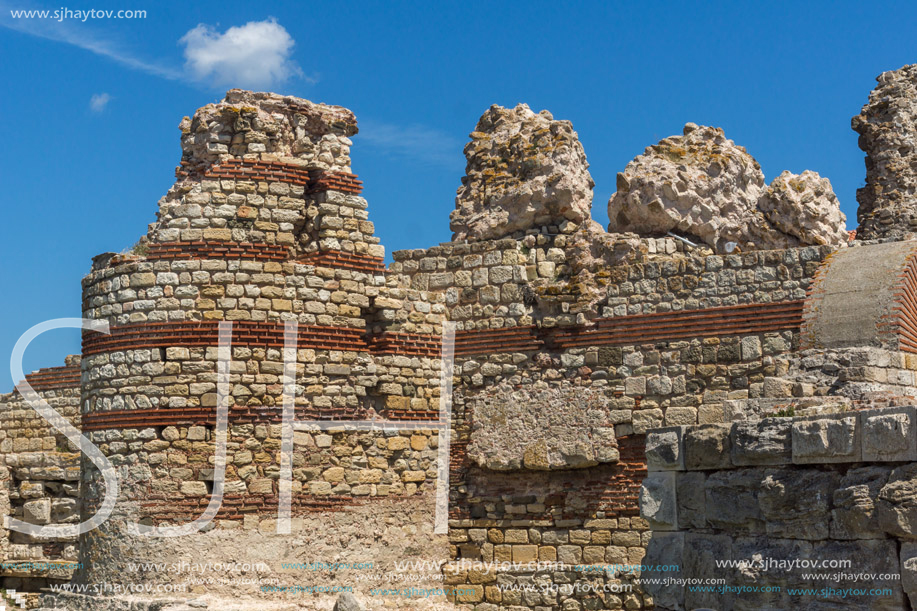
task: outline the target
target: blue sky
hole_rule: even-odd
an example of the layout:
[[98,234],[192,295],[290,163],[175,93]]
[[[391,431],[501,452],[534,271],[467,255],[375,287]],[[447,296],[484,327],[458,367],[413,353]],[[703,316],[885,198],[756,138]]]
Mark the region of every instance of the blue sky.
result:
[[[388,251],[449,241],[448,217],[464,167],[462,148],[482,112],[493,103],[509,106],[522,102],[572,121],[584,145],[596,184],[592,218],[607,225],[607,202],[614,190],[616,173],[647,146],[693,122],[718,126],[760,161],[768,182],[783,170],[814,170],[831,179],[851,228],[855,227],[855,189],[863,185],[865,169],[849,119],[858,113],[880,72],[916,62],[917,3],[796,3],[690,2],[580,3],[428,2],[155,3],[139,0],[52,5],[0,0],[0,108],[4,138],[0,151],[3,221],[0,228],[4,297],[0,302],[0,391],[12,388],[7,361],[15,341],[30,326],[52,318],[80,316],[80,282],[96,253],[128,249],[154,220],[158,200],[171,184],[180,156],[178,122],[233,86],[265,88],[353,109],[362,129],[354,139],[353,168],[364,181],[372,219]],[[36,341],[26,354],[25,371],[61,363],[65,354],[79,352],[78,332],[55,331]],[[147,10],[144,19],[13,19],[11,9]]]

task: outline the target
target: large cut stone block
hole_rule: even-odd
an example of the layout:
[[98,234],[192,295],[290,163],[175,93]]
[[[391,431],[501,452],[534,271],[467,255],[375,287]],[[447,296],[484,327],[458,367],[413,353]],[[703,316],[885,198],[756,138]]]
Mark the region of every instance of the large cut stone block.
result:
[[727,469],[732,466],[730,455],[730,434],[731,424],[707,424],[688,428],[684,435],[685,467],[689,470],[704,470]]
[[912,538],[917,537],[917,464],[912,463],[895,469],[891,473],[887,484],[880,491],[876,505],[880,529],[897,537]]
[[737,466],[774,465],[788,464],[792,462],[792,451],[791,440],[792,420],[787,418],[769,418],[757,421],[736,422],[733,426],[731,437],[732,444],[732,463]]
[[829,535],[830,511],[833,493],[838,486],[840,476],[836,472],[811,469],[769,469],[765,473],[758,495],[761,512],[765,519],[767,536],[807,540],[820,540],[827,539]]
[[640,499],[640,509],[641,515],[649,524],[653,530],[677,530],[676,480],[674,472],[651,472],[644,480],[641,488]]
[[732,471],[724,471],[711,474],[705,481],[706,501],[706,520],[714,528],[737,534],[765,534],[765,525],[757,496],[764,474],[764,469],[741,469]]
[[917,408],[910,406],[865,411],[860,413],[862,456],[863,461],[917,461],[917,435],[914,430],[917,423]]
[[679,528],[686,529],[697,529],[706,528],[706,499],[705,482],[707,475],[703,472],[677,472],[676,477],[676,489],[677,517]]
[[828,463],[857,462],[861,459],[861,447],[858,435],[857,414],[839,414],[828,416],[817,416],[794,420],[792,431],[792,452],[793,462],[797,464]]
[[735,539],[733,543],[733,557],[742,564],[735,569],[734,578],[736,586],[746,586],[746,591],[736,594],[733,611],[757,611],[765,609],[782,610],[807,608],[806,604],[815,599],[813,595],[788,594],[787,588],[808,588],[811,582],[803,577],[804,570],[797,569],[785,570],[794,563],[813,560],[813,546],[812,542],[766,537],[745,537]]
[[830,533],[832,539],[861,539],[884,538],[885,534],[879,526],[876,504],[880,491],[887,482],[892,468],[878,465],[849,470],[840,481],[833,495],[833,506]]
[[[683,552],[683,571],[681,577],[688,579],[725,579],[727,584],[732,582],[735,569],[722,567],[717,564],[733,560],[732,540],[729,536],[694,533],[686,533]],[[729,593],[694,591],[690,588],[685,588],[685,608],[690,609],[706,608],[715,609],[731,609],[733,605],[733,595]]]
[[[644,590],[653,597],[656,608],[662,610],[676,610],[683,609],[686,587],[670,583],[666,585],[664,581],[668,578],[681,578],[681,572],[673,567],[684,567],[683,559],[685,532],[654,532],[647,546],[647,552],[641,564],[654,569],[641,571],[641,579],[644,584]],[[664,566],[668,570],[659,570]]]
[[686,427],[676,426],[648,430],[646,438],[646,453],[647,467],[649,471],[661,471],[684,470],[685,464],[684,460],[683,435]]

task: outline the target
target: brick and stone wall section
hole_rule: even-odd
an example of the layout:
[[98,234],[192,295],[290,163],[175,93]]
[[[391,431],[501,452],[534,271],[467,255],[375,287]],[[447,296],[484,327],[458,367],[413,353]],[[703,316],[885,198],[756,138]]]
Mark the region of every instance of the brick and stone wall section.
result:
[[[815,595],[790,595],[786,588],[888,588],[890,593],[841,597],[837,594],[817,597],[817,602],[850,608],[904,609],[917,602],[914,570],[917,547],[913,542],[917,527],[913,514],[913,483],[917,468],[917,407],[906,407],[814,414],[809,416],[654,429],[647,433],[646,454],[649,473],[640,492],[642,515],[652,529],[645,564],[675,564],[681,571],[654,572],[643,577],[718,578],[733,586],[779,586],[779,591],[720,595],[690,591],[680,587],[648,587],[659,610],[705,607],[738,609],[799,608],[816,603]],[[851,561],[849,567],[812,569],[801,568],[760,570],[716,566],[715,560],[751,560],[757,556],[775,561]],[[830,576],[839,573],[901,574],[901,579],[875,578],[863,583]]]
[[[13,517],[37,525],[52,523],[75,523],[79,521],[79,493],[80,455],[60,433],[55,430],[30,407],[18,390],[0,396],[0,515]],[[67,581],[72,577],[77,556],[77,538],[38,539],[4,528],[0,532],[0,561],[7,563],[30,562],[42,563],[48,568],[3,568],[0,573],[3,588],[31,590],[46,586],[49,581]],[[27,375],[26,380],[44,401],[79,429],[80,423],[80,356],[69,356],[63,366],[43,369]]]

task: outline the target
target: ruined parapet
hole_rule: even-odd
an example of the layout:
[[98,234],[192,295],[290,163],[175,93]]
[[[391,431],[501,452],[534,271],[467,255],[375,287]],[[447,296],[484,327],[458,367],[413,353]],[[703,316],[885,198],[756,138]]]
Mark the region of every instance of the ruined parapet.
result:
[[866,185],[857,191],[859,225],[857,239],[893,238],[902,239],[917,233],[917,173],[913,168],[917,155],[914,138],[917,131],[917,65],[908,65],[897,70],[885,72],[877,77],[878,86],[869,94],[869,100],[860,113],[852,119],[852,128],[860,135],[858,145],[866,154]]
[[526,104],[520,104],[511,110],[495,105],[483,114],[464,151],[467,159],[466,173],[456,196],[456,208],[449,217],[454,241],[472,241],[502,238],[529,229],[553,226],[556,234],[558,227],[568,224],[581,225],[589,220],[594,182],[589,173],[585,153],[570,122],[557,120],[546,110],[535,115]]
[[808,245],[844,245],[847,241],[844,217],[828,180],[809,170],[798,176],[785,172],[766,187],[760,165],[745,149],[725,137],[723,130],[688,123],[682,136],[671,136],[646,149],[645,153],[631,161],[617,179],[617,191],[608,202],[609,231],[629,231],[644,235],[660,236],[672,232],[708,245],[720,252],[728,251],[727,243],[734,243],[741,251],[791,248]]

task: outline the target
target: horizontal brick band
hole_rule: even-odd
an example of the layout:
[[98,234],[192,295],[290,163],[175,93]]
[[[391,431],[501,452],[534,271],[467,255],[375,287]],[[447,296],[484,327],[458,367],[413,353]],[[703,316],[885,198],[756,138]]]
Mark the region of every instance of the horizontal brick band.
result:
[[[153,518],[154,524],[158,525],[164,522],[183,523],[188,522],[200,516],[206,508],[210,497],[190,498],[175,494],[172,498],[155,499],[141,503],[141,516]],[[243,520],[245,515],[276,515],[279,497],[275,495],[224,495],[222,504],[215,518],[221,520]],[[311,513],[340,511],[366,501],[358,497],[330,496],[293,495],[291,502],[291,510],[294,515]]]
[[306,264],[341,269],[347,269],[369,273],[382,273],[387,270],[383,258],[357,254],[334,250],[328,250],[300,256],[296,261]]
[[[141,409],[93,412],[82,415],[82,431],[115,429],[157,427],[175,425],[199,425],[216,426],[216,414],[215,407],[198,406],[194,407]],[[278,424],[282,422],[282,410],[280,406],[264,407],[236,405],[229,409],[229,421],[233,424]],[[354,410],[346,408],[318,408],[310,406],[295,408],[295,417],[296,421],[317,420],[325,420],[346,422],[369,419],[369,414],[364,410]],[[383,410],[381,414],[382,419],[417,422],[427,422],[432,425],[438,424],[439,412],[427,410]]]
[[79,389],[81,381],[81,372],[79,366],[61,366],[63,367],[44,368],[32,373],[26,375],[25,379],[36,392],[61,389]]
[[[308,168],[298,165],[279,162],[261,161],[232,158],[206,168],[202,176],[211,179],[236,179],[269,182],[282,182],[302,186],[311,193],[333,190],[356,194],[362,192],[362,181],[358,180],[357,175],[344,172],[329,172]],[[183,161],[181,165],[176,171],[176,177],[181,178],[190,177],[195,171],[200,172],[200,168],[191,168],[188,162]]]
[[272,244],[245,242],[213,241],[194,241],[192,242],[164,242],[150,244],[146,260],[176,260],[199,259],[235,259],[280,262],[289,259],[289,247]]
[[[84,355],[141,348],[190,347],[215,347],[218,343],[218,321],[184,321],[180,322],[169,322],[135,323],[111,327],[109,335],[96,332],[84,332],[82,346]],[[369,344],[362,329],[346,327],[299,325],[298,348],[305,348],[369,352]],[[282,323],[245,321],[235,321],[233,325],[232,344],[238,346],[253,346],[282,348],[284,344],[284,327]]]
[[750,304],[683,311],[646,314],[597,319],[593,325],[557,328],[539,328],[533,325],[508,328],[460,331],[456,333],[456,355],[467,356],[503,352],[521,352],[544,349],[559,351],[577,347],[608,345],[628,345],[704,337],[728,336],[763,333],[799,329],[802,323],[803,300],[763,304]]

